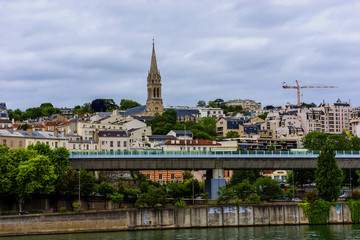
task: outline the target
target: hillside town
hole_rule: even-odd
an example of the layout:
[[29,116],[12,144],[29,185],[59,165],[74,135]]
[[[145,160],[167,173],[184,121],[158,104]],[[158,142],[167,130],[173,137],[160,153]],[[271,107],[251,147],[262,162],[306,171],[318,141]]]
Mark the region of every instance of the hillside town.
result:
[[[32,111],[39,109],[40,113],[37,118],[16,119],[16,113],[21,114],[21,110],[8,110],[5,102],[0,103],[0,144],[7,145],[10,149],[19,148],[27,148],[30,144],[43,143],[49,145],[51,149],[63,147],[71,152],[84,151],[102,151],[110,154],[120,151],[145,150],[172,151],[189,151],[286,150],[303,148],[300,139],[313,131],[323,132],[329,134],[342,134],[349,138],[355,136],[360,137],[360,107],[353,107],[350,102],[344,102],[339,99],[333,103],[309,104],[295,105],[288,103],[282,106],[275,106],[267,105],[263,108],[261,103],[251,99],[238,99],[228,100],[218,99],[207,102],[200,100],[196,106],[163,106],[161,77],[157,65],[154,43],[153,45],[150,68],[147,79],[147,98],[146,105],[141,105],[133,101],[123,99],[119,107],[110,99],[98,99],[82,107],[78,106],[74,108],[64,107],[57,109],[53,107],[51,103],[46,103]],[[144,172],[149,179],[160,182],[182,180],[181,171],[175,171],[165,176],[158,172]],[[268,174],[277,180],[285,180],[287,171],[270,171]],[[174,123],[170,125],[170,120],[158,119],[167,112],[176,118]],[[196,124],[203,123],[200,133]],[[231,172],[225,172],[225,178],[231,176]]]

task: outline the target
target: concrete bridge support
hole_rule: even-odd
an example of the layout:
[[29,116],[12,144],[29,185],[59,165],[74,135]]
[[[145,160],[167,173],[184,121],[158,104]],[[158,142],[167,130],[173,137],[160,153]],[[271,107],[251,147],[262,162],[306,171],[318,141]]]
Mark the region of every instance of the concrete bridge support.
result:
[[206,173],[205,187],[205,191],[209,193],[208,198],[211,199],[217,199],[218,197],[218,193],[217,195],[218,188],[226,185],[226,181],[224,178],[224,169],[211,169],[213,170],[208,170]]

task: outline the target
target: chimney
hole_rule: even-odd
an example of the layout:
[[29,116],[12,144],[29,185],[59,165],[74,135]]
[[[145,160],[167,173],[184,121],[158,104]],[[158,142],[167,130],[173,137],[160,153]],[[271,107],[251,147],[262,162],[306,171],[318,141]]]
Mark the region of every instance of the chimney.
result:
[[99,140],[99,131],[97,128],[96,130],[92,132],[92,140],[98,142]]
[[59,133],[58,129],[56,128],[55,127],[54,133],[55,137],[58,137]]
[[25,131],[31,136],[33,136],[33,129],[31,128],[29,128]]

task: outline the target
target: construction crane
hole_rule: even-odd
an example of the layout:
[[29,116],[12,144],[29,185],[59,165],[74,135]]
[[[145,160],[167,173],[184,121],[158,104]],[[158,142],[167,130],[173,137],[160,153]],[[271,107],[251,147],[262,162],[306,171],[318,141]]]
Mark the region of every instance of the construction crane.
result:
[[321,86],[323,85],[314,86],[308,85],[300,86],[298,80],[295,80],[296,86],[294,85],[289,85],[284,82],[282,87],[285,89],[297,89],[297,105],[300,106],[300,89],[305,88],[337,88],[337,86]]

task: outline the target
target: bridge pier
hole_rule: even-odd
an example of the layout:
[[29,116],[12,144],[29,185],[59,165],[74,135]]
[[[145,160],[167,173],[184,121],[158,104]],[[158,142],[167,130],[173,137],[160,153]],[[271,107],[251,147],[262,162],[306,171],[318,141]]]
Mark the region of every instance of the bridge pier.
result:
[[218,197],[218,193],[217,195],[218,188],[226,185],[226,181],[224,178],[224,169],[213,169],[211,170],[207,170],[206,174],[205,187],[205,191],[209,193],[208,198],[211,199],[217,199]]

